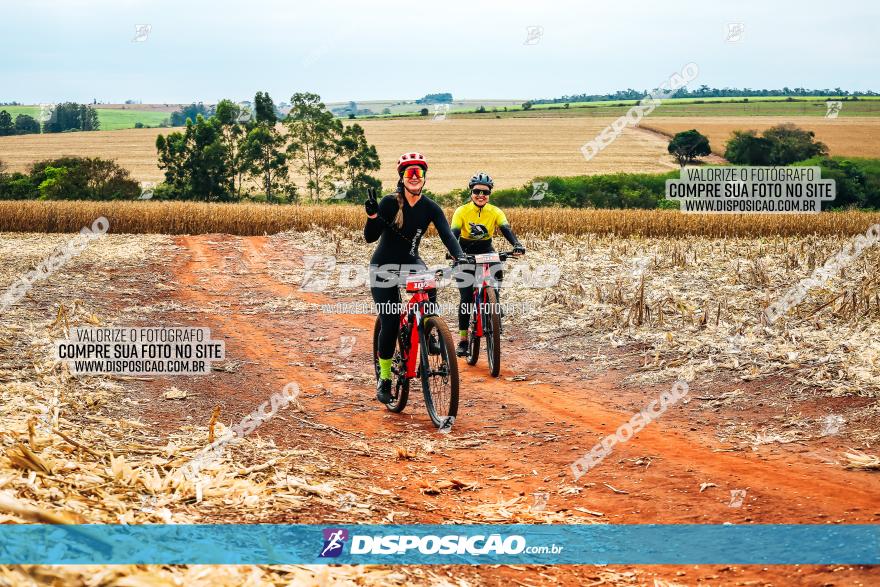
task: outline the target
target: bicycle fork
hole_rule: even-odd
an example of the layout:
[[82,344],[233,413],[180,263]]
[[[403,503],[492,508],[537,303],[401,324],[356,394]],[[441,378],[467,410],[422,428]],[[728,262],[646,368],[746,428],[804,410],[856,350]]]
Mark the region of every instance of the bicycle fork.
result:
[[483,337],[484,333],[483,324],[483,310],[485,302],[484,297],[485,286],[491,286],[489,269],[488,265],[483,265],[482,283],[479,287],[475,287],[474,292],[475,332],[476,337]]

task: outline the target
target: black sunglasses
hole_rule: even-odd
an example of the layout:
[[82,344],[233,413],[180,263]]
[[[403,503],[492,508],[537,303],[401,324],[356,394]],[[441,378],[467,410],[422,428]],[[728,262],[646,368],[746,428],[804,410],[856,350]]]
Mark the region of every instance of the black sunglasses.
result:
[[476,189],[472,189],[472,194],[477,195],[483,195],[487,196],[491,194],[491,190],[487,190],[475,188]]

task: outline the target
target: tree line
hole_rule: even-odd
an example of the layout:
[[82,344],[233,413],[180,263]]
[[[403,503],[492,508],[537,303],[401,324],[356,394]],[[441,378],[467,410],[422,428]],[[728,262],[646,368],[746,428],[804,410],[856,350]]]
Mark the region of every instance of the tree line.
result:
[[[159,166],[165,173],[165,181],[154,189],[154,198],[229,202],[261,196],[268,202],[318,201],[330,198],[362,198],[369,187],[381,188],[381,183],[368,174],[381,168],[376,148],[367,142],[363,128],[357,124],[346,126],[328,110],[316,93],[297,93],[292,96],[290,111],[282,121],[278,110],[268,93],[257,91],[252,108],[223,99],[209,112],[194,104],[195,118],[187,117],[184,131],[156,137]],[[291,171],[306,179],[302,190],[291,180]]]
[[7,174],[4,165],[0,160],[0,200],[130,200],[139,198],[142,192],[140,184],[131,177],[130,173],[115,162],[98,158],[68,156],[50,160],[39,161],[30,165],[27,173],[15,172]]
[[0,110],[0,136],[46,133],[56,133],[72,131],[85,131],[98,130],[100,126],[97,111],[89,105],[79,104],[72,102],[66,102],[61,104],[53,105],[44,108],[40,115],[43,124],[35,117],[25,114],[18,114],[13,121],[11,114],[5,110]]
[[[812,89],[783,87],[779,89],[723,88],[711,88],[704,84],[693,90],[683,87],[670,97],[675,98],[751,97],[782,97],[793,96],[810,97],[845,96],[855,100],[862,96],[878,96],[879,94],[871,90],[851,92],[840,88],[828,89]],[[640,100],[648,94],[648,90],[638,90],[630,88],[606,94],[589,94],[585,93],[545,99],[531,100],[533,104],[590,102],[601,101],[632,100]]]
[[[770,166],[785,166],[816,157],[827,157],[829,153],[827,145],[815,139],[815,133],[798,127],[791,123],[784,123],[768,128],[760,134],[756,130],[733,131],[725,144],[724,157],[731,163],[739,165]],[[683,166],[694,162],[700,157],[711,155],[711,149],[708,138],[694,129],[675,134],[668,143],[667,151]]]

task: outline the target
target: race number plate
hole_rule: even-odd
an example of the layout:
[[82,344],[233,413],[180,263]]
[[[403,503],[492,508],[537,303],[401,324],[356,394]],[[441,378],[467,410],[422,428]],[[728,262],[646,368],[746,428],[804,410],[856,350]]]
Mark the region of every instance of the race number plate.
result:
[[496,252],[491,253],[479,254],[474,255],[475,263],[491,263],[500,262],[500,255]]
[[434,273],[422,273],[408,276],[406,280],[406,292],[415,292],[417,291],[436,288],[436,279]]

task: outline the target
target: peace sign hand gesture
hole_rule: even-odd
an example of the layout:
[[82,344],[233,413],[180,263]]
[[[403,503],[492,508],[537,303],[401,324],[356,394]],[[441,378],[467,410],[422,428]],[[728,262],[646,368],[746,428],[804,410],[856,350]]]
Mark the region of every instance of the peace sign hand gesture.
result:
[[378,214],[379,209],[377,199],[376,189],[371,186],[368,190],[368,199],[364,203],[365,210],[369,218],[376,218]]

